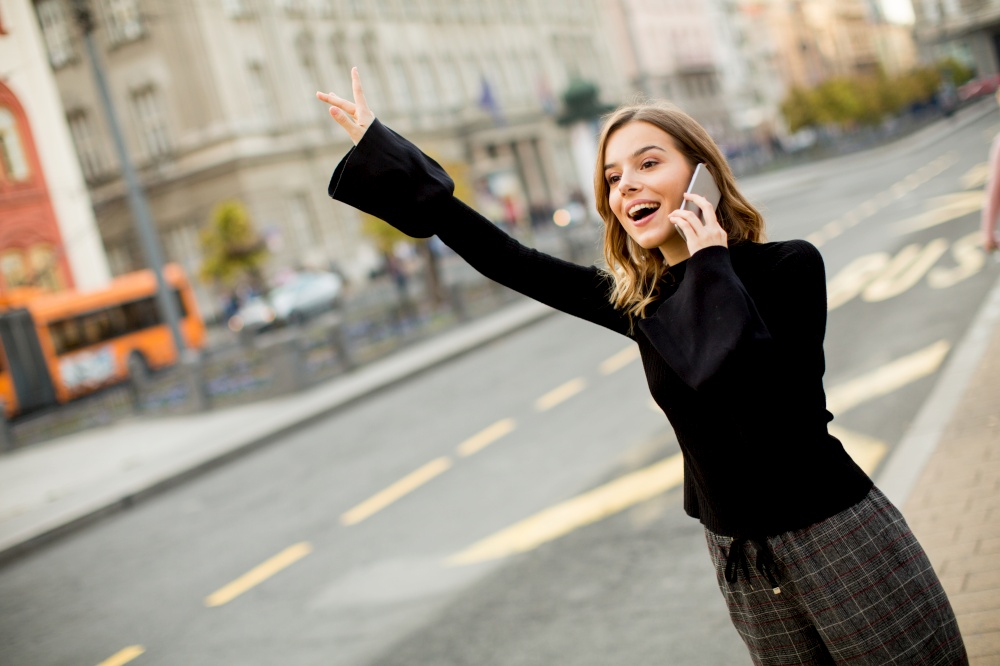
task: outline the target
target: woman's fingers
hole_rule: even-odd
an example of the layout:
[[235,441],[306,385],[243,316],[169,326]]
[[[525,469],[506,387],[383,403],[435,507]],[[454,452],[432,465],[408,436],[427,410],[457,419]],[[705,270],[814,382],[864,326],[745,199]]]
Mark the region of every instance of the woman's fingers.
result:
[[355,119],[362,127],[367,127],[375,117],[369,108],[366,100],[361,82],[360,75],[357,67],[353,67],[351,72],[352,80],[352,90],[356,106]]
[[356,105],[348,100],[338,96],[334,93],[329,93],[317,92],[316,94],[317,98],[329,104],[337,107],[343,110],[347,113],[353,116],[356,112]]
[[701,218],[705,226],[718,226],[718,222],[716,216],[714,206],[704,197],[698,194],[692,193],[684,193],[684,199],[693,202],[702,212]]
[[367,129],[376,118],[366,102],[357,67],[351,71],[352,81],[352,90],[354,97],[354,103],[333,93],[316,92],[317,98],[329,104],[329,112],[332,118],[340,124],[347,132],[353,143],[357,145]]

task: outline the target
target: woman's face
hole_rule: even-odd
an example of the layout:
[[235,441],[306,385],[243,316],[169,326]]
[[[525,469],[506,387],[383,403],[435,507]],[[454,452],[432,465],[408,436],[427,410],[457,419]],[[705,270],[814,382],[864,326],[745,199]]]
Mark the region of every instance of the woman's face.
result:
[[641,247],[648,250],[683,241],[668,218],[669,213],[679,208],[693,172],[693,168],[677,148],[671,135],[656,126],[644,121],[633,121],[619,128],[608,138],[605,151],[605,179],[609,188],[609,206],[627,234]]

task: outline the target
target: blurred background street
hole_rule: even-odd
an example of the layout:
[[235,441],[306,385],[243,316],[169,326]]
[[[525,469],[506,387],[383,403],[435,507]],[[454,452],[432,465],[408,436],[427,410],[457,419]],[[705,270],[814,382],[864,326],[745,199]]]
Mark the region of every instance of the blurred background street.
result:
[[[599,115],[638,93],[669,99],[694,114],[725,149],[747,193],[767,217],[770,240],[807,238],[826,260],[829,300],[826,382],[833,432],[875,479],[910,427],[998,277],[997,266],[981,251],[978,230],[989,143],[1000,129],[996,102],[998,1],[973,14],[963,3],[706,0],[688,3],[610,0],[576,3],[479,2],[125,1],[0,0],[0,400],[0,475],[17,461],[126,427],[155,424],[157,440],[200,437],[183,424],[198,415],[256,410],[261,420],[392,359],[524,304],[519,297],[482,279],[437,241],[414,242],[326,197],[328,175],[348,147],[312,95],[317,88],[345,93],[350,65],[360,65],[374,112],[441,162],[456,179],[459,195],[524,242],[576,262],[597,262],[599,236],[589,182]],[[452,358],[292,426],[135,504],[7,559],[0,569],[0,662],[16,664],[735,664],[750,663],[716,588],[701,528],[681,511],[676,441],[652,402],[629,341],[561,314],[531,317]],[[0,526],[29,518],[26,507],[0,505]],[[51,473],[71,478],[71,463]]]

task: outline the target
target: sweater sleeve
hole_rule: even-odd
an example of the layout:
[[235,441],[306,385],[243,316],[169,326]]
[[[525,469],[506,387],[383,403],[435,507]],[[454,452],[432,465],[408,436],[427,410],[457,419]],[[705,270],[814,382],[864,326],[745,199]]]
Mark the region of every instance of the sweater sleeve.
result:
[[614,308],[609,299],[612,284],[610,276],[592,266],[586,267],[567,262],[522,245],[480,214],[453,196],[454,183],[442,167],[407,140],[375,120],[360,142],[340,161],[333,174],[327,191],[331,197],[382,219],[408,235],[423,238],[436,235],[484,276],[549,306],[629,336],[630,325],[626,314]]
[[705,248],[691,256],[685,269],[684,277],[676,292],[664,301],[651,316],[639,321],[640,328],[667,363],[687,385],[696,390],[710,389],[716,383],[724,383],[736,371],[739,359],[750,347],[767,344],[770,340],[770,334],[747,291],[733,269],[728,248],[720,246]]

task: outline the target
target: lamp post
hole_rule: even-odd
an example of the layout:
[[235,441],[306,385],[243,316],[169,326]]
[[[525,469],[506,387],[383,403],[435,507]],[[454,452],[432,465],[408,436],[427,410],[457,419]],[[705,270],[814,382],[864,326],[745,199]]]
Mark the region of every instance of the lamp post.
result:
[[93,38],[94,23],[88,0],[73,0],[73,8],[76,20],[80,28],[94,79],[100,95],[105,119],[112,135],[126,185],[129,206],[147,263],[155,275],[157,289],[155,294],[161,319],[169,326],[179,357],[183,357],[185,345],[180,329],[178,307],[163,276],[163,257],[143,190],[127,151],[122,133]]

